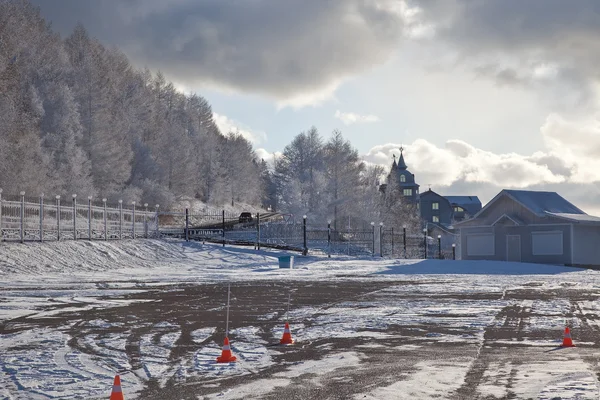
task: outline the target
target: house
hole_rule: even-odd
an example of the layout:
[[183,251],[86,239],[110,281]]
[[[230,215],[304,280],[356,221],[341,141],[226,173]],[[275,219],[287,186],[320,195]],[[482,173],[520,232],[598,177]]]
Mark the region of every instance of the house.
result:
[[592,266],[600,264],[600,218],[587,214],[554,192],[515,190],[502,190],[472,218],[455,224],[455,228],[460,229],[460,255],[463,260],[500,260],[539,263]]
[[426,222],[445,225],[450,225],[452,220],[453,211],[452,206],[448,199],[429,189],[421,194],[419,201],[419,206],[421,218]]
[[477,214],[482,208],[481,202],[477,196],[444,196],[450,203],[453,211],[453,215],[452,219],[457,222],[462,220],[467,219]]

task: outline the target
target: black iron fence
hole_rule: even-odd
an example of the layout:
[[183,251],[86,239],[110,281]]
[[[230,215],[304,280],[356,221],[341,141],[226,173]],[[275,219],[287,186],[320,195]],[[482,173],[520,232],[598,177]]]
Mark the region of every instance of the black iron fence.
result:
[[329,223],[321,224],[310,222],[306,219],[294,220],[288,216],[276,213],[244,215],[234,214],[223,211],[219,213],[159,213],[159,234],[163,236],[174,236],[190,240],[196,240],[227,244],[249,245],[259,249],[263,247],[286,249],[303,253],[316,252],[327,254],[366,255],[399,258],[434,258],[453,259],[456,254],[456,236],[448,232],[443,239],[430,236],[430,232],[412,232],[406,229],[397,230],[374,224],[360,227],[334,230]]

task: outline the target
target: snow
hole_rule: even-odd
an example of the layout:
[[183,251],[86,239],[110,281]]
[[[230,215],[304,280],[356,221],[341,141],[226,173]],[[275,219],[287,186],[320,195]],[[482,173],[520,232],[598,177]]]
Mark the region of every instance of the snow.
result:
[[[339,338],[362,338],[366,341],[351,351],[335,350],[327,343],[320,344],[327,352],[322,359],[292,362],[268,379],[249,380],[232,390],[225,389],[205,398],[230,399],[260,397],[309,374],[317,385],[344,367],[368,368],[360,349],[382,349],[388,340],[404,339],[403,333],[389,330],[394,327],[409,327],[421,335],[395,347],[416,359],[427,346],[455,343],[473,346],[477,354],[465,354],[453,359],[422,359],[388,385],[370,387],[354,398],[395,399],[400,391],[408,398],[441,398],[461,388],[480,353],[489,360],[478,389],[480,396],[528,398],[598,398],[600,389],[596,372],[583,358],[596,355],[593,342],[579,341],[580,348],[553,351],[560,343],[560,333],[567,322],[576,330],[583,320],[564,316],[572,312],[572,303],[559,296],[544,301],[507,299],[506,293],[578,289],[594,295],[600,293],[599,272],[568,267],[519,263],[434,260],[395,260],[366,257],[296,257],[296,269],[278,269],[277,252],[166,240],[140,240],[116,242],[68,242],[41,244],[0,244],[0,323],[14,329],[41,318],[55,319],[61,312],[105,310],[149,301],[133,297],[115,299],[119,295],[141,293],[162,285],[271,280],[286,281],[340,281],[353,279],[392,282],[390,286],[366,297],[360,296],[323,307],[291,307],[288,316],[293,337],[309,346],[316,341]],[[217,389],[221,378],[256,376],[274,366],[279,349],[271,347],[261,336],[259,327],[248,325],[231,331],[233,353],[239,358],[236,364],[216,364],[222,344],[209,340],[218,329],[214,325],[191,331],[191,340],[199,347],[188,362],[174,363],[171,354],[182,334],[180,326],[165,320],[152,326],[151,334],[141,335],[139,348],[141,369],[133,369],[125,353],[128,338],[123,323],[111,323],[100,317],[84,322],[98,333],[77,338],[69,335],[65,326],[0,334],[0,399],[29,399],[104,398],[116,371],[130,371],[122,375],[123,387],[127,387],[127,398],[134,398],[150,378],[162,385],[173,376],[184,381],[191,377],[212,378]],[[518,320],[498,320],[497,314],[508,305],[532,313],[526,323],[519,325],[519,341],[497,339],[491,347],[483,334],[485,327],[501,329],[504,324],[519,324]],[[272,338],[280,339],[284,327],[276,311],[257,316],[256,321],[273,321]],[[584,299],[578,303],[582,313],[598,315],[600,304]],[[538,330],[557,331],[556,340],[536,337]],[[521,362],[519,354],[532,354],[531,362]],[[586,323],[597,328],[599,322],[591,317]],[[467,297],[474,292],[490,295],[477,298]],[[62,305],[57,309],[47,309],[48,303]],[[412,286],[400,282],[418,282]],[[77,348],[91,349],[84,353]]]

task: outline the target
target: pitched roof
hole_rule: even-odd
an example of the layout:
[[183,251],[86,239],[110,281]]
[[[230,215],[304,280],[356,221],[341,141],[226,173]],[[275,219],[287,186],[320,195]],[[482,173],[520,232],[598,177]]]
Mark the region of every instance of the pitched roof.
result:
[[547,214],[563,219],[570,221],[585,223],[600,224],[600,217],[593,216],[585,214],[580,214],[558,213],[554,213],[548,212]]
[[448,200],[450,203],[459,205],[464,204],[464,205],[469,204],[477,204],[481,205],[481,202],[477,196],[445,196]]
[[407,168],[407,166],[404,159],[402,151],[401,152],[398,164],[398,169],[402,170],[406,170]]
[[[473,218],[477,218],[489,208],[494,203],[500,198],[505,195],[517,202],[530,211],[540,217],[554,216],[556,217],[569,216],[571,221],[575,221],[573,216],[578,214],[580,219],[584,219],[589,216],[584,212],[562,197],[555,192],[518,190],[512,190],[504,189],[485,205]],[[459,225],[473,220],[460,221],[455,225]]]
[[500,193],[505,193],[534,213],[540,216],[550,213],[581,214],[587,214],[565,199],[555,192],[538,191],[516,190],[509,190],[505,189]]

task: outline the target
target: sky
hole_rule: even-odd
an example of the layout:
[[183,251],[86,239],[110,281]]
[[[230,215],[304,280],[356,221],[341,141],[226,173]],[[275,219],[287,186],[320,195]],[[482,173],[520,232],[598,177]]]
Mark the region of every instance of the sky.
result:
[[79,21],[103,43],[120,47],[136,66],[162,72],[184,92],[201,94],[212,104],[215,120],[222,130],[236,129],[252,141],[260,157],[271,159],[297,135],[315,125],[326,139],[335,128],[341,130],[367,162],[389,166],[402,145],[406,162],[424,191],[429,188],[443,195],[478,195],[484,204],[503,188],[555,191],[590,214],[600,215],[600,89],[600,3],[595,0],[377,0],[79,0],[32,0],[56,30],[67,36]]

